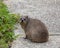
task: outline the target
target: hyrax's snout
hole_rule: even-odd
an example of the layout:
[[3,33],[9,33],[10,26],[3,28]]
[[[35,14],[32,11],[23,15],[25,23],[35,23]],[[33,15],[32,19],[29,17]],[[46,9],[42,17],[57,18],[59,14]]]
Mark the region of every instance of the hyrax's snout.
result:
[[24,20],[21,20],[22,23]]
[[23,22],[25,20],[22,18],[20,18],[20,22]]

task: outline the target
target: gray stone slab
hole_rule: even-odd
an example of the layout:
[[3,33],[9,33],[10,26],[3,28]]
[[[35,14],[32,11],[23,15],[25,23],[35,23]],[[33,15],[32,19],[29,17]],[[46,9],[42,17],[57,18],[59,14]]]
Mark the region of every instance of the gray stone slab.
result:
[[4,4],[5,2],[8,7],[10,12],[13,13],[20,13],[22,15],[28,15],[29,17],[38,19],[45,23],[47,27],[49,32],[54,33],[60,33],[60,0],[5,0],[4,2]]

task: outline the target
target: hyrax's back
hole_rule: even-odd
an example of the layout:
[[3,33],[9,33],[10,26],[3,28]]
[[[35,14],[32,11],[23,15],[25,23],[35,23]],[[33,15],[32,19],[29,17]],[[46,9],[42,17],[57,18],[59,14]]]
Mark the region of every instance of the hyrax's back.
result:
[[29,40],[30,39],[32,40],[30,41],[39,42],[44,42],[48,41],[48,31],[44,24],[40,21],[35,19],[30,19],[26,28],[26,32]]
[[38,42],[42,43],[43,42],[47,42],[48,40],[48,35],[49,37],[48,31],[45,25],[44,26],[44,22],[43,24],[40,20],[28,18],[28,22],[24,30],[25,30],[27,40],[28,39],[29,39],[34,42]]

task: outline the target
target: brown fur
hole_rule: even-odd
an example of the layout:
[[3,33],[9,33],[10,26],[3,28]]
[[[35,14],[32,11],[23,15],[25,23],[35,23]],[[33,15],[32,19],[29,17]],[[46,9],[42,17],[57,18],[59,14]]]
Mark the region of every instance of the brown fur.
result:
[[[34,42],[41,42],[39,43],[47,42],[49,37],[48,31],[44,23],[43,24],[40,20],[28,18],[27,16],[25,16],[21,18],[26,19],[22,21],[22,19],[20,20],[21,22],[20,23],[23,29],[25,30],[26,38]],[[25,21],[25,22],[24,23],[24,21]]]

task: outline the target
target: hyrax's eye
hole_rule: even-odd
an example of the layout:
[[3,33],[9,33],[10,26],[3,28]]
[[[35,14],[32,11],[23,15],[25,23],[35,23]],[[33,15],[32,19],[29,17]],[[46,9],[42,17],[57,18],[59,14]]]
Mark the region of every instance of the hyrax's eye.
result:
[[26,20],[25,18],[24,20]]

